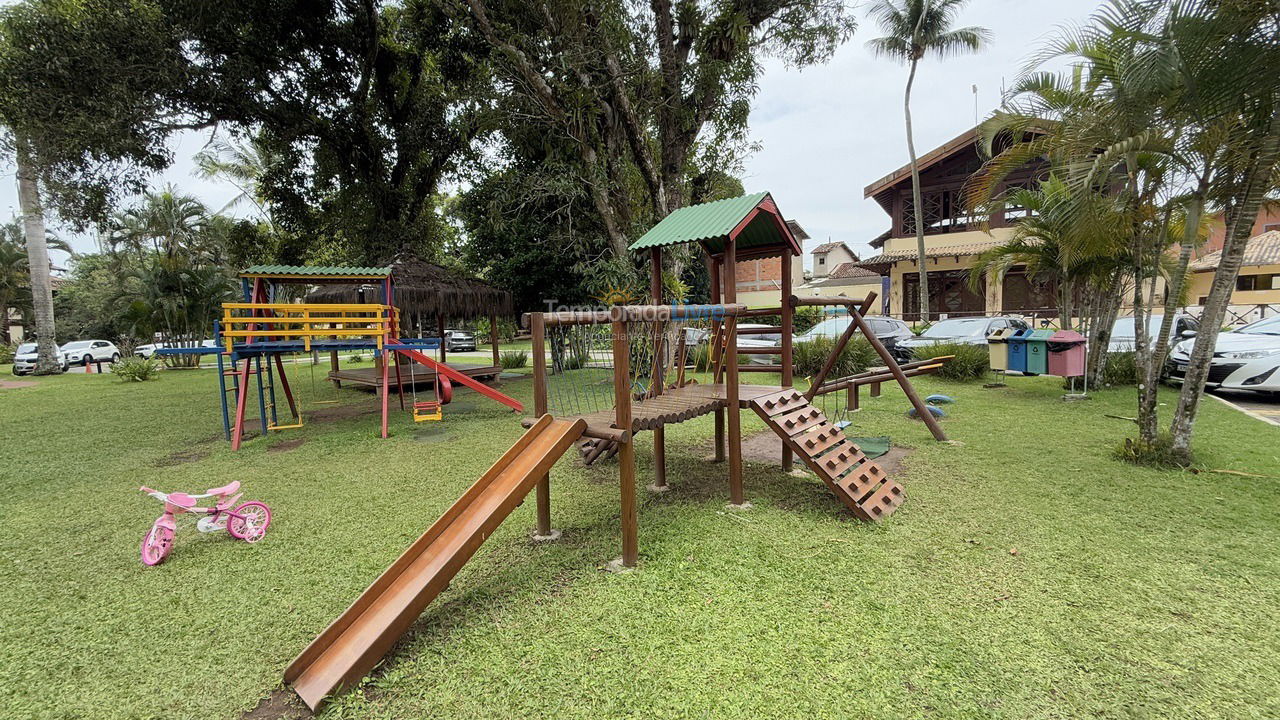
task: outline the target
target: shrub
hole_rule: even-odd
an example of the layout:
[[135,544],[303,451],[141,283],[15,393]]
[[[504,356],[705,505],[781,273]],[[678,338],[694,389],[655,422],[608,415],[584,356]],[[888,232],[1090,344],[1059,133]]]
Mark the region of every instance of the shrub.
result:
[[[846,346],[836,361],[827,377],[828,380],[862,372],[877,363],[879,357],[866,339],[858,334]],[[793,344],[793,360],[796,372],[802,376],[812,377],[818,375],[839,338],[818,337],[812,340]]]
[[694,365],[695,371],[700,372],[706,372],[711,370],[711,347],[710,343],[701,343],[689,351],[689,359]]
[[1133,386],[1138,384],[1138,368],[1136,362],[1136,356],[1134,352],[1116,352],[1107,354],[1104,360],[1102,379],[1103,384],[1107,386]]
[[822,308],[814,306],[801,306],[794,309],[793,318],[793,326],[795,334],[801,334],[811,329],[820,322],[825,319]]
[[122,382],[142,382],[154,379],[160,368],[160,362],[154,358],[144,358],[134,355],[122,359],[112,366],[112,371]]
[[522,350],[516,351],[503,351],[500,355],[500,364],[503,369],[516,369],[525,367],[529,359],[529,353]]
[[589,358],[588,353],[577,352],[566,355],[562,361],[562,371],[578,370],[583,368],[587,365]]
[[987,346],[950,343],[939,343],[939,344],[915,348],[913,354],[916,359],[923,360],[941,356],[954,355],[955,357],[943,365],[935,374],[946,379],[964,381],[979,379],[985,376],[989,368],[989,352]]
[[348,362],[355,364],[363,363],[363,355],[353,355],[348,358]]
[[17,343],[0,343],[0,364],[11,364],[14,360],[16,353]]
[[1153,443],[1146,443],[1138,439],[1126,438],[1113,452],[1114,457],[1122,461],[1137,465],[1159,469],[1179,469],[1187,466],[1172,449],[1172,436],[1167,433],[1161,433]]

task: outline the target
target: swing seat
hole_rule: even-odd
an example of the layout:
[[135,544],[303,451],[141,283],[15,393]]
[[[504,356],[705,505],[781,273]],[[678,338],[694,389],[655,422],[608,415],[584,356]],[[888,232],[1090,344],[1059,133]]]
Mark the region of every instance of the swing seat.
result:
[[415,422],[434,421],[439,421],[443,419],[442,407],[441,403],[434,401],[413,402],[413,418]]

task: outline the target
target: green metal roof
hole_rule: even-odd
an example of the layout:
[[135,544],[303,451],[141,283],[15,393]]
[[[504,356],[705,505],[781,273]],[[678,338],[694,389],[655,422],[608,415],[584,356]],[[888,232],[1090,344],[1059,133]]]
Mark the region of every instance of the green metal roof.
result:
[[391,267],[355,267],[333,266],[302,266],[280,265],[255,265],[246,269],[242,274],[247,275],[277,275],[322,277],[326,276],[339,277],[384,277],[391,274]]
[[[767,191],[680,208],[671,213],[630,246],[632,251],[701,241],[713,254],[720,252],[729,234],[758,206],[770,197]],[[779,213],[777,223],[770,217],[763,214],[758,216],[739,232],[735,242],[739,249],[766,246],[790,244],[796,253],[800,252],[789,232],[779,231],[779,224],[786,226]]]

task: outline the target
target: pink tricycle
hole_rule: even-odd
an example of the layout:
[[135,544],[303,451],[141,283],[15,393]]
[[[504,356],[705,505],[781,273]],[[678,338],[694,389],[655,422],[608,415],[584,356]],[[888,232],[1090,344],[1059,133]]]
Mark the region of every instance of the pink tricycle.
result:
[[[141,561],[148,566],[154,566],[163,562],[171,552],[176,528],[176,515],[188,513],[203,515],[196,524],[199,531],[204,533],[226,530],[234,537],[250,543],[256,542],[264,536],[271,519],[270,509],[263,502],[249,501],[231,509],[241,497],[239,480],[228,485],[207,490],[205,494],[165,493],[143,486],[140,490],[163,502],[165,510],[143,537],[141,545]],[[197,500],[216,498],[213,507],[198,507]]]

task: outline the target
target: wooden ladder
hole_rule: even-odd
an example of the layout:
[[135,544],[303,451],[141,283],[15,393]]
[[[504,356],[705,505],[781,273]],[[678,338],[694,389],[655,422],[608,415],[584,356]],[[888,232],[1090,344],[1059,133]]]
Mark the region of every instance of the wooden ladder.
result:
[[881,467],[868,457],[800,393],[792,389],[785,389],[751,401],[752,408],[859,518],[870,521],[877,521],[893,513],[904,499],[902,486],[886,476]]

